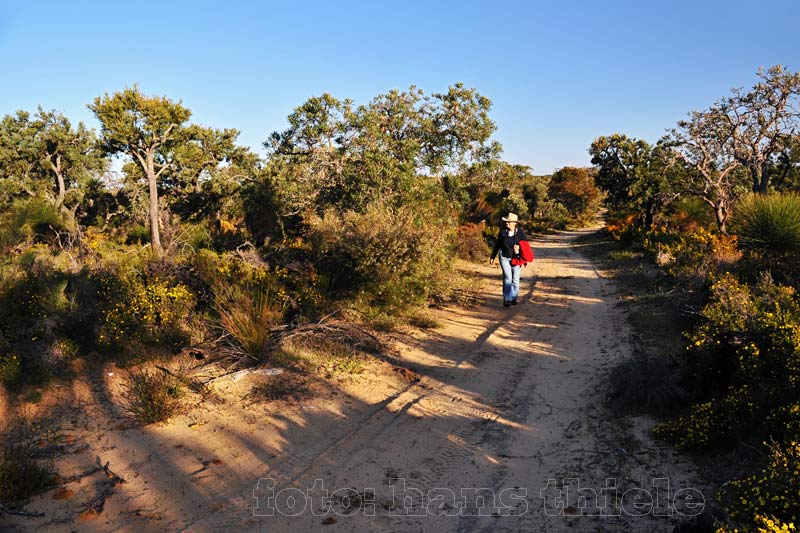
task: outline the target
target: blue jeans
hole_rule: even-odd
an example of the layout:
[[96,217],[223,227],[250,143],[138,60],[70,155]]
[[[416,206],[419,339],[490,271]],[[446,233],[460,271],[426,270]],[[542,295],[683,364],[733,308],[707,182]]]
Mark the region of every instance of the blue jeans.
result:
[[507,258],[500,254],[499,255],[499,260],[503,275],[503,295],[504,301],[516,300],[519,292],[520,276],[521,266],[518,265],[514,266],[511,265],[511,258]]

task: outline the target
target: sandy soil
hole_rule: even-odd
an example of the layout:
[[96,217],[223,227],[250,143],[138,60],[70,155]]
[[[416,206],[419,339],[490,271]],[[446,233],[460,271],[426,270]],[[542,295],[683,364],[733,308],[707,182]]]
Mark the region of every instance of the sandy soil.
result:
[[[647,435],[653,422],[645,418],[615,418],[602,406],[605,373],[629,353],[628,332],[612,286],[582,254],[573,239],[582,232],[564,232],[535,241],[536,263],[523,270],[520,305],[505,310],[501,305],[499,268],[474,265],[482,296],[472,307],[436,310],[439,329],[391,333],[388,354],[370,361],[360,376],[337,376],[299,400],[255,403],[241,399],[258,380],[275,379],[254,374],[235,382],[226,377],[215,382],[212,395],[162,427],[133,428],[117,407],[125,372],[109,366],[86,382],[63,385],[37,409],[52,409],[64,425],[56,462],[63,484],[31,502],[25,510],[45,513],[40,517],[0,516],[4,530],[69,531],[486,531],[670,531],[675,524],[702,509],[701,497],[709,492],[695,478],[693,466]],[[104,493],[108,495],[99,513],[88,511]]]

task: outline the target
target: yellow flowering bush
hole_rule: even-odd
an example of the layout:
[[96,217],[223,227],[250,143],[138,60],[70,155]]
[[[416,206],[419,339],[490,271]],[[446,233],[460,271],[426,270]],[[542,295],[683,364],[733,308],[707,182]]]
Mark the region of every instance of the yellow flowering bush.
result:
[[21,377],[22,373],[22,363],[20,357],[15,354],[5,354],[0,356],[0,383],[11,386],[17,383]]
[[98,340],[101,346],[108,348],[124,348],[134,341],[138,342],[171,345],[186,339],[184,325],[194,305],[194,297],[187,287],[174,281],[157,278],[148,279],[130,272],[119,276],[104,276],[101,280],[101,291],[106,298],[107,307],[102,314]]
[[800,442],[792,441],[785,445],[771,444],[768,464],[759,472],[730,481],[719,493],[720,500],[725,504],[732,518],[741,521],[753,520],[758,527],[758,531],[777,532],[795,530],[795,524],[800,516]]
[[690,386],[702,399],[687,415],[656,427],[656,435],[676,443],[679,448],[704,448],[721,444],[734,444],[738,436],[763,434],[774,436],[795,435],[800,424],[800,410],[797,405],[800,388],[800,304],[793,288],[774,284],[767,275],[752,287],[742,283],[730,274],[724,274],[713,283],[711,299],[701,312],[701,323],[688,333],[684,366]]
[[643,247],[652,254],[671,276],[685,280],[694,280],[701,283],[716,273],[729,267],[738,261],[741,256],[737,248],[737,236],[717,234],[701,227],[686,233],[680,233],[663,226],[653,228],[643,238]]
[[653,430],[654,436],[673,442],[676,448],[680,450],[707,448],[712,445],[727,444],[744,427],[746,427],[753,416],[754,404],[750,388],[745,385],[738,389],[729,391],[727,395],[720,399],[702,403],[692,406],[689,414],[657,425]]
[[788,533],[797,531],[796,527],[793,521],[791,522],[785,522],[780,520],[773,516],[756,515],[755,518],[758,533]]

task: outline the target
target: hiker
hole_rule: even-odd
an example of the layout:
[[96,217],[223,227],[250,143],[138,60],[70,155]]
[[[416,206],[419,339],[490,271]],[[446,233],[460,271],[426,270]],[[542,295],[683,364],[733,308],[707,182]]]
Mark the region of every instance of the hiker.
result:
[[[530,251],[524,231],[518,224],[519,220],[517,214],[509,212],[507,216],[501,219],[505,227],[500,228],[490,260],[490,265],[494,265],[495,259],[499,251],[501,268],[503,275],[503,306],[507,307],[517,304],[519,289],[521,265],[526,263],[521,257],[521,246]],[[525,241],[525,244],[521,245],[521,241]]]

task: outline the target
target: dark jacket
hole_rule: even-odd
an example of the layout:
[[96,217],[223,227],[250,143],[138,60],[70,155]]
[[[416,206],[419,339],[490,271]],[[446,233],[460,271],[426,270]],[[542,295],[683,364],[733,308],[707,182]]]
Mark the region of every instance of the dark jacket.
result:
[[515,234],[509,238],[507,228],[501,228],[498,234],[494,248],[491,255],[491,259],[495,258],[499,252],[505,257],[510,259],[513,255],[513,246],[523,240],[527,240],[524,231],[521,227],[517,226]]

